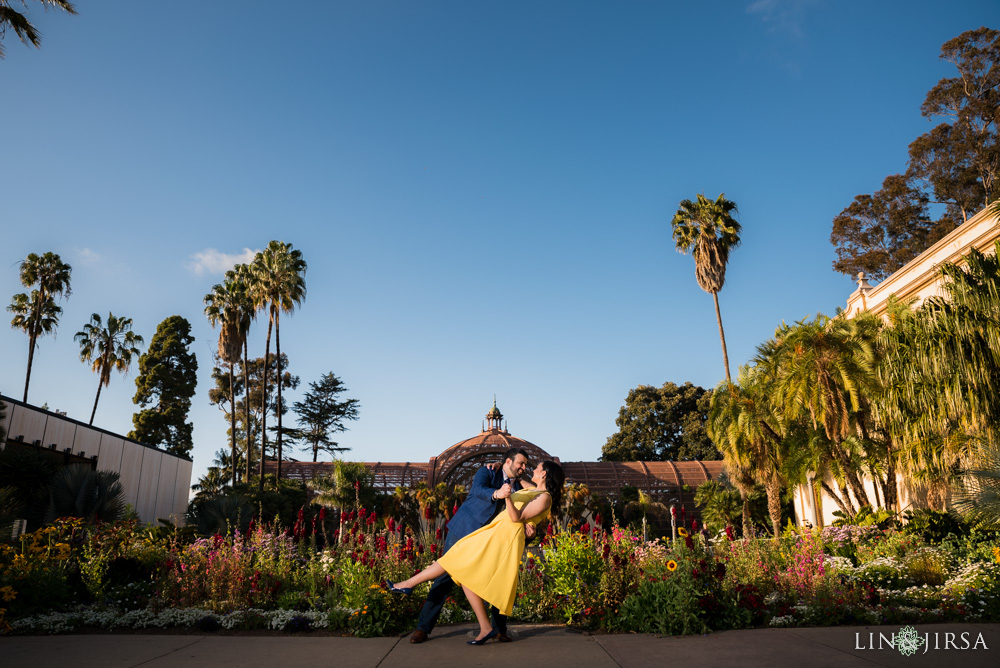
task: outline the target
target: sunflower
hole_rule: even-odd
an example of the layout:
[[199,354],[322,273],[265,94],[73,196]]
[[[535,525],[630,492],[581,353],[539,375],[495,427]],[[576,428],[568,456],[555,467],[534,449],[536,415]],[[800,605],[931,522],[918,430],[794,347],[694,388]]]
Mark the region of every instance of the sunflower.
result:
[[669,560],[666,565],[667,569],[672,572],[676,570],[678,566],[677,562],[673,560]]
[[682,537],[687,537],[689,534],[687,530],[683,527],[681,527],[677,529],[679,535]]

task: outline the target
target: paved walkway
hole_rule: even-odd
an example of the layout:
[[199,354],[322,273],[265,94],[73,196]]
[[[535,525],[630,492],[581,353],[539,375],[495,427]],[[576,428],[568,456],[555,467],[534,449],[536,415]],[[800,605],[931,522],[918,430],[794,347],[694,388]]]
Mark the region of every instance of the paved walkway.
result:
[[[438,628],[427,643],[411,645],[407,637],[366,639],[310,636],[130,635],[86,635],[14,637],[0,638],[0,665],[4,668],[187,668],[209,666],[214,668],[343,667],[411,668],[453,666],[526,666],[621,667],[664,666],[691,668],[705,666],[844,668],[880,666],[935,666],[972,668],[1000,666],[1000,624],[940,624],[916,626],[918,634],[929,634],[930,650],[906,656],[888,646],[878,650],[880,632],[888,639],[899,626],[740,630],[692,637],[661,637],[646,635],[588,635],[559,626],[513,625],[515,642],[478,647],[466,645],[473,627],[467,625]],[[970,649],[963,649],[963,633]]]

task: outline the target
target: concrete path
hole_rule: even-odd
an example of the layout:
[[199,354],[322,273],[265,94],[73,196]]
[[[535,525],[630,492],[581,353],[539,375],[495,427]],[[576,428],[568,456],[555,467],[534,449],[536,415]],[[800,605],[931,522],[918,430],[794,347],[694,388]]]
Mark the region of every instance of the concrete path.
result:
[[648,635],[589,635],[558,626],[512,625],[515,642],[478,647],[466,645],[473,628],[467,625],[437,628],[427,643],[411,645],[407,637],[366,639],[307,635],[260,636],[182,635],[84,635],[13,637],[0,638],[0,666],[6,668],[188,668],[204,666],[213,668],[348,667],[411,668],[453,666],[529,666],[616,667],[671,666],[690,668],[705,666],[844,668],[880,666],[936,666],[968,668],[997,668],[1000,664],[1000,624],[942,624],[917,626],[916,631],[930,641],[930,649],[906,657],[879,639],[900,631],[899,626],[739,630],[692,637],[660,637]]

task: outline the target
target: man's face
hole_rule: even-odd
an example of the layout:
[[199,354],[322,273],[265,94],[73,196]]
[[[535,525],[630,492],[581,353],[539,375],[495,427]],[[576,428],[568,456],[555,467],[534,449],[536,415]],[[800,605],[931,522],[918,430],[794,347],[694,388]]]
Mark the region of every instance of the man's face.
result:
[[527,465],[527,459],[523,455],[517,454],[513,460],[509,459],[505,460],[504,469],[509,478],[520,478],[524,471]]

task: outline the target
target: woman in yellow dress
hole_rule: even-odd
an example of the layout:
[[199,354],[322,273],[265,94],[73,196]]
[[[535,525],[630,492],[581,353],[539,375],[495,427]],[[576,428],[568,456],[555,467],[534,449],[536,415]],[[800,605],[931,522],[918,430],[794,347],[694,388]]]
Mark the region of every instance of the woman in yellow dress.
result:
[[525,489],[514,492],[506,484],[498,490],[496,497],[505,499],[506,512],[502,512],[490,523],[456,542],[446,554],[419,573],[407,580],[396,583],[386,582],[393,593],[410,593],[416,585],[436,578],[447,572],[462,588],[479,622],[480,632],[476,639],[468,643],[479,645],[494,637],[497,632],[491,625],[484,602],[494,605],[505,615],[511,614],[516,592],[518,571],[525,546],[524,523],[536,525],[547,517],[552,506],[558,508],[565,479],[561,466],[552,461],[538,463],[532,474],[533,488],[522,482]]

